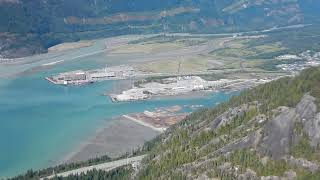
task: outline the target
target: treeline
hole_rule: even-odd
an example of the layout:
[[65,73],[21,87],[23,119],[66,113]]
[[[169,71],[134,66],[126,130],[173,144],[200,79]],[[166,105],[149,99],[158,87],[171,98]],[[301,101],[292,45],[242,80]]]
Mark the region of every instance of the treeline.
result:
[[242,92],[239,96],[233,97],[227,104],[232,107],[233,106],[238,106],[245,103],[257,101],[257,102],[261,103],[261,109],[264,114],[280,106],[285,106],[294,107],[306,93],[309,93],[316,98],[319,103],[320,97],[320,68],[311,68],[303,71],[300,75],[293,78],[288,77],[259,86],[251,90],[246,91]]
[[22,180],[33,179],[37,179],[55,174],[56,174],[83,167],[95,165],[99,164],[118,160],[143,154],[146,150],[142,148],[138,148],[130,153],[126,153],[119,157],[115,158],[110,158],[110,157],[106,155],[101,157],[99,157],[85,161],[73,163],[62,164],[57,166],[35,171],[36,170],[29,170],[24,174],[16,176],[17,177],[10,178],[7,180]]
[[102,157],[91,159],[87,161],[80,162],[74,163],[62,164],[57,166],[44,169],[36,171],[32,170],[28,170],[26,174],[20,175],[16,177],[8,179],[9,180],[16,180],[39,179],[39,178],[51,175],[54,173],[58,173],[67,171],[83,167],[88,166],[95,165],[104,162],[109,162],[113,160],[115,160],[107,156],[102,156]]
[[51,180],[129,180],[131,176],[133,171],[131,167],[129,166],[123,166],[125,167],[120,167],[111,171],[108,172],[100,170],[93,170],[86,173],[85,174],[83,173],[79,175],[71,175],[67,177],[56,177]]

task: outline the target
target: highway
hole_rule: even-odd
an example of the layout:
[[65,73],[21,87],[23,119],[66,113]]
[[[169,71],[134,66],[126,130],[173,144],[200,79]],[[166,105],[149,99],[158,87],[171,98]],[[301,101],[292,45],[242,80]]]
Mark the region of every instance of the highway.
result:
[[50,179],[56,176],[61,177],[66,177],[72,175],[78,175],[82,173],[87,173],[87,172],[95,169],[98,170],[109,171],[116,168],[126,165],[137,163],[141,163],[139,162],[147,155],[142,155],[140,156],[133,157],[131,158],[123,159],[115,161],[104,163],[96,165],[79,168],[74,170],[68,171],[54,175],[48,176],[40,179],[40,180],[49,179]]

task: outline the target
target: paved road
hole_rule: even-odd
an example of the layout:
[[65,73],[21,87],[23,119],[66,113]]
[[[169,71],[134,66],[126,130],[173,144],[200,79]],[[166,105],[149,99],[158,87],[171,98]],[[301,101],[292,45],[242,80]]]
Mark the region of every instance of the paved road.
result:
[[[118,167],[135,163],[138,163],[146,156],[144,155],[140,156],[138,156],[130,158],[119,160],[101,164],[85,167],[69,171],[57,174],[56,175],[56,176],[61,177],[66,177],[70,175],[75,175],[83,173],[87,173],[89,171],[96,169],[96,170],[100,170],[109,171]],[[41,180],[46,179],[44,178],[50,179],[54,177],[54,175],[50,176],[48,176],[39,180]]]

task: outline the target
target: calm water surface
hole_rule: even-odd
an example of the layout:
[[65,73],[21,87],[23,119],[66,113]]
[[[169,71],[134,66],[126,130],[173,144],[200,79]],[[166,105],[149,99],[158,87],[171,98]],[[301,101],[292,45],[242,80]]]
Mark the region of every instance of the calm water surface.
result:
[[[159,98],[151,100],[126,103],[113,103],[106,97],[101,94],[116,87],[117,82],[113,81],[98,83],[86,86],[72,87],[57,86],[49,83],[42,78],[55,73],[82,68],[93,68],[100,67],[102,64],[91,62],[103,56],[98,54],[91,57],[86,57],[76,62],[64,63],[53,68],[37,72],[20,75],[16,77],[6,78],[0,78],[0,178],[16,175],[30,169],[44,168],[57,163],[67,154],[85,140],[108,120],[110,121],[113,117],[134,112],[140,112],[146,110],[152,110],[158,107],[167,107],[177,105],[196,105],[213,106],[220,102],[226,101],[232,94],[221,93],[212,93],[208,95],[200,97],[180,98]],[[23,67],[27,69],[31,67]]]

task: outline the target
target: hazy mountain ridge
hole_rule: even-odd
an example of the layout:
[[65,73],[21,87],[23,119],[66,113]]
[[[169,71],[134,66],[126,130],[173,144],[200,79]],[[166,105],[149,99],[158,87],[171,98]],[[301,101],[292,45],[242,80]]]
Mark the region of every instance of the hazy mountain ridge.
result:
[[[315,22],[320,13],[316,10],[320,7],[320,2],[313,0],[243,0],[239,1],[231,0],[215,0],[211,1],[205,0],[172,0],[158,1],[136,0],[125,1],[113,0],[67,0],[50,1],[42,0],[33,1],[21,0],[4,0],[0,2],[0,37],[1,41],[0,48],[2,57],[16,57],[28,55],[45,51],[48,47],[62,42],[116,35],[132,33],[149,33],[166,31],[171,32],[184,32],[207,33],[241,31],[268,28],[275,26],[281,26],[295,24]],[[21,44],[26,41],[33,46],[23,47]],[[17,50],[19,53],[11,53]]]

